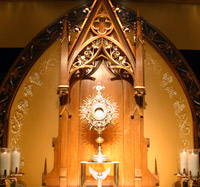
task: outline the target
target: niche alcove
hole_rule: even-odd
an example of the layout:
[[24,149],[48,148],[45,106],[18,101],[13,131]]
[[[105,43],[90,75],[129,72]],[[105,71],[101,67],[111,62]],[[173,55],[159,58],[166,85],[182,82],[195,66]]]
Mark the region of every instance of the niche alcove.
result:
[[198,147],[197,125],[199,120],[199,86],[188,65],[170,41],[162,34],[139,15],[120,6],[116,3],[104,0],[99,0],[72,11],[57,20],[36,37],[19,56],[2,85],[0,92],[1,120],[2,128],[1,145],[11,147],[20,146],[25,163],[23,169],[25,173],[24,180],[28,186],[81,186],[81,161],[88,161],[96,151],[96,132],[89,130],[80,119],[79,114],[80,106],[86,98],[97,93],[93,88],[99,81],[105,88],[102,93],[112,98],[118,105],[119,117],[114,124],[103,132],[104,143],[102,145],[103,152],[113,161],[119,161],[119,186],[155,186],[159,183],[161,187],[173,186],[177,179],[174,175],[178,170],[178,157],[179,149]]

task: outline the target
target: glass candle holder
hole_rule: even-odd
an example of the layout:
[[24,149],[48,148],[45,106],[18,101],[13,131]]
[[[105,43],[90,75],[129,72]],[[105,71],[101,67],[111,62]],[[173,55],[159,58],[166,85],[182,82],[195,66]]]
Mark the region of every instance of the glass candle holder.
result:
[[199,151],[196,149],[191,149],[190,151],[189,149],[188,160],[188,172],[191,172],[191,176],[192,178],[196,178],[198,177],[199,167]]
[[185,174],[189,173],[188,172],[188,160],[187,162],[188,158],[187,160],[188,154],[188,153],[187,149],[181,149],[180,152],[180,174],[184,174],[184,170],[185,170]]
[[21,155],[20,148],[14,148],[12,149],[11,158],[11,172],[12,174],[16,174],[19,173],[20,167],[20,161]]
[[10,176],[11,162],[11,149],[9,148],[0,148],[0,176]]

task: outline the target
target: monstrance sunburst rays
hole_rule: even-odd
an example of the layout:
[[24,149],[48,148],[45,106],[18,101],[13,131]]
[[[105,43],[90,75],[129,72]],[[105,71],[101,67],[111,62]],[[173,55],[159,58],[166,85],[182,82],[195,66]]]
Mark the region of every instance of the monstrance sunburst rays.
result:
[[99,162],[108,161],[108,160],[107,156],[102,154],[101,149],[101,144],[104,140],[101,136],[103,130],[109,125],[113,125],[118,117],[119,113],[118,112],[118,107],[114,100],[109,97],[105,97],[100,91],[106,88],[99,83],[98,82],[97,86],[92,87],[97,90],[97,94],[92,96],[87,97],[83,102],[83,103],[80,108],[80,118],[83,122],[85,124],[89,127],[89,130],[94,129],[98,134],[98,139],[97,137],[96,141],[98,144],[98,154],[93,156],[91,160],[94,161]]

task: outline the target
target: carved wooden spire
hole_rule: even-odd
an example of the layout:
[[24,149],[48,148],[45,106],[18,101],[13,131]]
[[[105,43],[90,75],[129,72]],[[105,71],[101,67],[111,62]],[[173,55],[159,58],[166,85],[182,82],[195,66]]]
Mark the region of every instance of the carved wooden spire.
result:
[[135,87],[136,101],[139,106],[142,106],[143,104],[143,95],[145,94],[144,79],[144,75],[143,58],[143,43],[142,36],[141,21],[139,13],[139,10],[137,10],[137,14],[136,31],[136,50],[136,64],[135,81]]
[[69,83],[76,71],[88,70],[93,72],[96,68],[92,62],[102,57],[110,62],[108,66],[111,71],[115,73],[118,72],[122,72],[126,71],[134,80],[135,64],[134,53],[132,47],[129,42],[123,27],[116,13],[116,10],[113,6],[110,1],[106,0],[99,0],[94,2],[86,18],[81,27],[81,29],[69,52],[69,62],[68,66],[70,67],[69,72]]
[[[60,104],[63,105],[67,102],[67,95],[69,91],[68,78],[68,72],[67,74],[68,66],[68,45],[69,41],[68,32],[68,22],[66,18],[65,21],[63,25],[63,31],[61,41],[61,55],[60,72],[60,82],[58,88],[58,93],[60,96]],[[67,18],[67,14],[65,17]]]

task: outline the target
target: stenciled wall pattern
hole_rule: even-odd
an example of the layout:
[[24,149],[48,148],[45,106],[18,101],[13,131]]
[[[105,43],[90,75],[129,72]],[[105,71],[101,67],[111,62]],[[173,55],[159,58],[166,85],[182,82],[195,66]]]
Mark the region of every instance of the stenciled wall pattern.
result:
[[23,88],[24,92],[23,97],[18,102],[17,108],[15,110],[14,114],[11,118],[10,120],[10,124],[11,134],[10,133],[11,139],[11,147],[18,147],[20,146],[19,143],[21,141],[22,137],[21,127],[22,128],[24,124],[24,119],[29,112],[29,97],[34,97],[34,87],[37,86],[41,87],[44,83],[42,80],[43,76],[45,76],[48,72],[53,70],[53,68],[58,61],[54,56],[56,55],[55,53],[50,55],[52,56],[47,60],[46,60],[39,64],[39,66],[38,71],[34,72],[28,77],[28,81],[23,83],[22,90]]
[[186,149],[190,147],[191,147],[189,138],[193,135],[193,128],[188,116],[188,115],[185,109],[186,108],[185,101],[177,90],[174,86],[173,84],[174,80],[174,77],[171,72],[163,70],[162,64],[156,59],[147,51],[145,54],[145,63],[149,69],[153,72],[155,76],[158,75],[163,79],[160,80],[161,82],[160,86],[166,91],[173,104],[171,107],[174,111],[174,115],[177,117],[177,125],[179,129],[179,133],[178,135],[181,143],[180,148],[184,148]]
[[48,48],[29,71],[19,88],[11,107],[9,122],[8,147],[20,147],[21,151],[23,167],[21,171],[27,174],[23,176],[23,181],[29,186],[41,186],[41,174],[43,171],[43,167],[45,158],[48,158],[48,169],[51,169],[53,164],[53,154],[54,150],[52,146],[52,138],[57,137],[59,116],[59,97],[57,93],[57,90],[59,82],[59,73],[61,53],[61,42],[58,40]]

